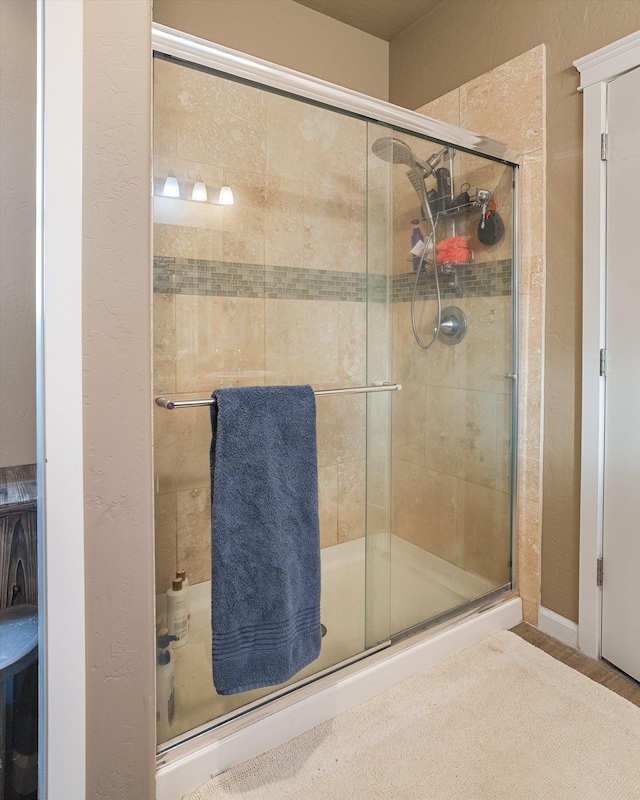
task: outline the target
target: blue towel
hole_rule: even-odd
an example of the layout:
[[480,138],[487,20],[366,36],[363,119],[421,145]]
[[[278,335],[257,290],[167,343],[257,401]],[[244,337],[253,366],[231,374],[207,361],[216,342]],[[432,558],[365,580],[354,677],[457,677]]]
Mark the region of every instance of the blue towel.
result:
[[276,386],[221,389],[213,393],[211,463],[212,495],[212,643],[214,685],[219,694],[227,695],[284,682],[319,656],[321,641],[320,610],[320,558],[315,397],[310,386]]

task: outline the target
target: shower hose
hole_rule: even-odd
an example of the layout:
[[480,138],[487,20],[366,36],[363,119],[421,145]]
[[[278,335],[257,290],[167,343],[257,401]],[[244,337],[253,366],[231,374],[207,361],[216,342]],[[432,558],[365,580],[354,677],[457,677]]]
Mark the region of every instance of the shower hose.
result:
[[[435,248],[435,234],[437,219],[435,221],[430,220],[432,231],[428,239],[422,252],[421,259],[417,270],[413,288],[411,304],[411,320],[414,337],[421,349],[426,350],[430,349],[436,342],[440,333],[442,304]],[[433,336],[430,342],[426,344],[421,340],[417,328],[415,316],[415,304],[417,287],[420,275],[424,267],[426,273],[426,255],[431,242],[434,246],[433,251],[434,257],[434,261],[433,265],[437,299],[437,320],[434,330]]]

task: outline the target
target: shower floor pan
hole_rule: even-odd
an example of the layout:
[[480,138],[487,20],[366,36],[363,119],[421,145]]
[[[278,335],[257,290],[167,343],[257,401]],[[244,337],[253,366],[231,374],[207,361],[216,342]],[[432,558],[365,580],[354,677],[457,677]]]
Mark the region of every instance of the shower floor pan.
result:
[[[433,618],[493,590],[495,586],[481,577],[471,574],[396,536],[391,536],[391,635]],[[319,658],[292,678],[290,683],[295,683],[362,653],[365,647],[365,540],[363,538],[322,549],[322,622],[327,628]],[[176,661],[175,714],[172,733],[177,737],[220,718],[232,716],[235,711],[270,694],[273,689],[260,689],[232,696],[220,696],[215,691],[212,680],[210,609],[210,581],[190,587],[191,619],[189,642],[175,651]],[[386,631],[386,619],[380,626]]]

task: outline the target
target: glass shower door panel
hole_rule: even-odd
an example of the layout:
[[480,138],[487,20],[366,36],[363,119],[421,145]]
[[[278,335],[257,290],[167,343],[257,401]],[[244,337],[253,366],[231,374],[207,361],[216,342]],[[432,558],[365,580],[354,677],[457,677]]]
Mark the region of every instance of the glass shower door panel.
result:
[[511,581],[511,525],[512,379],[514,356],[512,349],[512,168],[479,156],[453,150],[412,134],[387,132],[371,145],[375,155],[391,167],[393,179],[391,277],[392,324],[391,373],[404,387],[394,399],[391,420],[392,451],[391,566],[391,630],[394,634],[436,618],[506,585]]
[[[216,103],[226,107],[235,102],[248,115],[260,112],[261,93],[160,58],[154,59],[154,170],[153,291],[154,393],[177,401],[208,398],[216,387],[265,384],[264,346],[265,278],[263,244],[246,230],[250,220],[262,212],[254,200],[261,190],[259,176],[248,170],[236,172],[239,165],[257,166],[248,145],[250,126],[237,126],[235,139],[222,115],[214,121]],[[211,427],[208,407],[165,409],[155,405],[154,422],[155,516],[157,614],[158,632],[169,627],[167,595],[178,570],[186,571],[191,616],[188,642],[171,651],[175,673],[174,717],[168,720],[166,682],[159,681],[157,742],[165,742],[232,710],[247,700],[216,695],[212,680],[211,635],[211,507],[209,450]],[[233,187],[235,206],[219,205],[219,191],[224,184]]]
[[[217,388],[252,385],[309,384],[316,390],[363,386],[367,381],[367,305],[368,295],[366,201],[368,159],[367,124],[361,120],[161,58],[156,58],[154,100],[154,393],[175,400],[207,398]],[[187,572],[191,610],[189,642],[174,650],[176,673],[175,718],[158,730],[158,743],[178,741],[183,734],[218,722],[290,685],[363,653],[370,643],[388,638],[388,618],[370,637],[365,627],[365,576],[373,578],[371,552],[365,538],[365,501],[368,485],[368,402],[366,394],[317,396],[318,472],[322,575],[322,622],[326,629],[320,656],[285,684],[227,696],[217,695],[212,682],[211,633],[211,546],[209,452],[211,434],[208,408],[156,408],[154,437],[158,627],[167,627],[166,593],[179,569]],[[220,205],[220,187],[230,186],[235,204]],[[387,373],[376,368],[377,380],[387,380]]]
[[[391,489],[391,433],[392,411],[398,392],[393,391],[370,394],[367,399],[366,546],[366,644],[370,647],[388,640],[390,635],[391,587],[390,558],[392,496]],[[367,126],[368,154],[367,177],[367,384],[372,385],[393,384],[397,382],[391,363],[392,343],[391,258],[393,238],[392,219],[392,165],[376,157],[372,149],[373,142],[390,134],[387,126],[369,122]]]

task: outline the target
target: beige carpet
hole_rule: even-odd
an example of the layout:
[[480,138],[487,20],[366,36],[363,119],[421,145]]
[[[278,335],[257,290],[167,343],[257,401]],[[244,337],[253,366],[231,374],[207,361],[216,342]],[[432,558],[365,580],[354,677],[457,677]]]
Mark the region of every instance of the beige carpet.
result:
[[502,631],[273,750],[215,778],[187,796],[188,800],[219,800],[226,797],[253,800],[368,800],[397,798],[423,800],[521,799],[526,800],[623,800],[640,797],[640,709],[510,633]]

